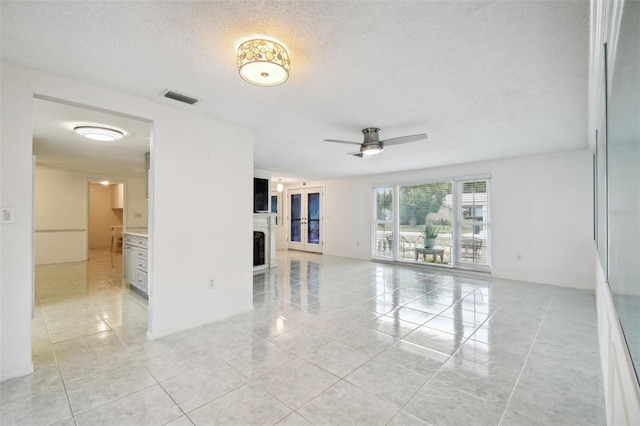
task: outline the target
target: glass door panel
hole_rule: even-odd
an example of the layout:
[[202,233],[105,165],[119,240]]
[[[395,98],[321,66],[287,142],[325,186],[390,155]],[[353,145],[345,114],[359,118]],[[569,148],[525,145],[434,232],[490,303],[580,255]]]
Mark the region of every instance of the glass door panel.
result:
[[307,195],[308,229],[307,240],[308,244],[313,244],[318,245],[320,242],[320,192],[316,192],[312,193],[308,193]]
[[460,181],[459,184],[459,240],[458,263],[474,264],[472,266],[490,265],[488,201],[488,191],[489,181],[484,179],[480,180]]
[[452,185],[450,181],[441,181],[399,186],[399,224],[398,259],[403,261],[447,265],[451,265],[453,236],[452,235],[452,204],[453,200]]
[[374,257],[392,258],[393,238],[393,222],[394,218],[393,209],[393,187],[379,187],[374,189],[375,217],[374,241],[373,254]]
[[318,188],[295,190],[289,193],[290,209],[289,219],[290,223],[289,240],[288,247],[291,249],[318,252],[322,252],[322,230],[321,226],[322,220],[322,191]]
[[290,200],[291,202],[290,222],[291,226],[290,239],[291,242],[302,242],[301,238],[302,236],[302,201],[301,203],[302,196],[301,192],[296,194],[291,194]]

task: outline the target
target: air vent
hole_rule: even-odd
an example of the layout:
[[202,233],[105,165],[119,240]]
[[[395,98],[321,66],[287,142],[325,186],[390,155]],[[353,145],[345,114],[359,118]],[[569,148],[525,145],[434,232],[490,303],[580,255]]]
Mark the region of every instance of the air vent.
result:
[[198,99],[187,96],[173,91],[168,90],[163,93],[163,97],[169,98],[174,100],[192,105],[199,101],[198,100]]

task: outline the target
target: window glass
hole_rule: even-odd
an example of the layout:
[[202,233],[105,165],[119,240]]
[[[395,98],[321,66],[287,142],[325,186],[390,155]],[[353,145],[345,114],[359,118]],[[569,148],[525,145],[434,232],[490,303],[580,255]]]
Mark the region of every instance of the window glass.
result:
[[374,188],[374,202],[373,257],[422,264],[426,263],[442,266],[489,271],[490,265],[489,179],[455,180],[379,186]]

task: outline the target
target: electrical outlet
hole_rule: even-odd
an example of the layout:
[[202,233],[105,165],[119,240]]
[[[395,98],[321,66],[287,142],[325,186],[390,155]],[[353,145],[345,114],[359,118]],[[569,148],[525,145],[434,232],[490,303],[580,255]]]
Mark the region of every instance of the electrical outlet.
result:
[[213,289],[215,286],[215,282],[214,278],[209,278],[208,283],[208,287],[209,289]]
[[516,253],[516,260],[518,261],[522,261],[522,259],[523,257],[521,253]]
[[14,223],[14,208],[2,207],[1,208],[0,223]]

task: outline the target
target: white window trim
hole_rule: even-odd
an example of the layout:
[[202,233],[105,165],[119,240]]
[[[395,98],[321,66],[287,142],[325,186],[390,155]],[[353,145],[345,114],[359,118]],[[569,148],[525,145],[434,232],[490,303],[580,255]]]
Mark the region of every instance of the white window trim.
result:
[[[372,197],[374,201],[372,205],[371,258],[375,260],[391,261],[419,265],[423,264],[401,259],[399,255],[400,211],[399,190],[401,186],[408,186],[440,182],[452,182],[452,206],[454,213],[452,217],[452,236],[451,263],[447,265],[424,265],[434,267],[449,268],[490,273],[492,259],[489,254],[489,264],[477,264],[463,261],[459,258],[461,237],[460,233],[463,225],[461,208],[460,204],[463,184],[464,182],[482,180],[486,180],[487,202],[486,222],[478,222],[477,225],[487,227],[487,251],[491,246],[491,217],[490,196],[491,174],[476,174],[472,175],[456,176],[449,178],[415,180],[387,183],[379,183],[372,185]],[[378,223],[377,218],[377,205],[376,192],[382,188],[391,188],[393,205],[392,222],[393,241],[390,256],[379,255],[376,249],[376,235]]]

